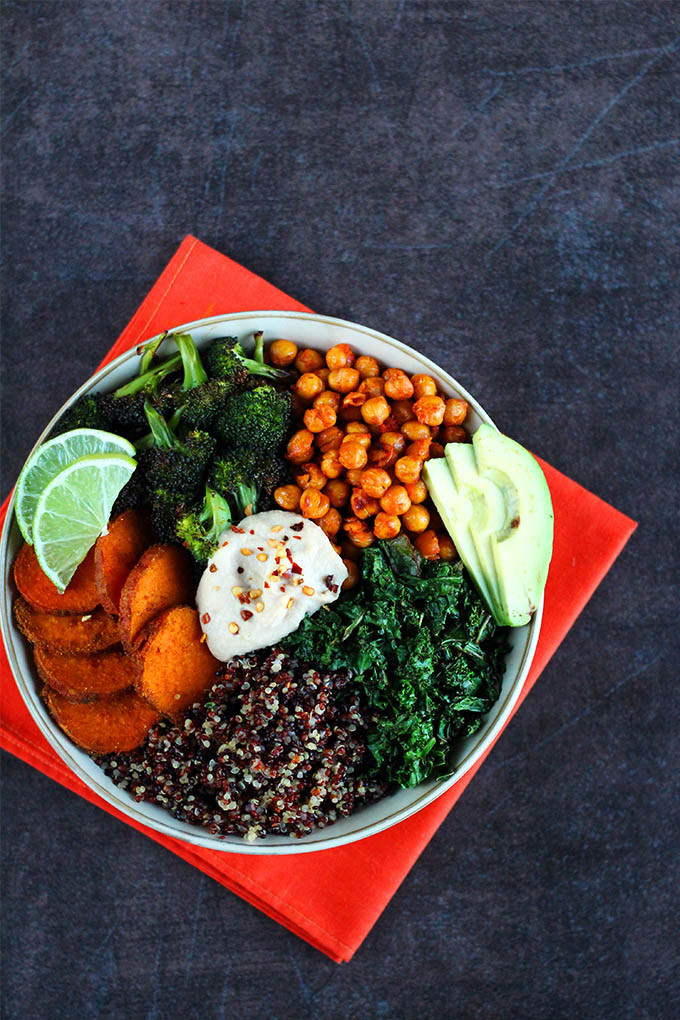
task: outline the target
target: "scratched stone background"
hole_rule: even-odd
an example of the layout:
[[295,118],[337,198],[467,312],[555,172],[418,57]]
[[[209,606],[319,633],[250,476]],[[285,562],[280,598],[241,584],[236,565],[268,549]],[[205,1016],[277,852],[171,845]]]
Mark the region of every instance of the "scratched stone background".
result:
[[2,1016],[10,1018],[300,1018],[674,1018],[680,1015],[676,920],[678,821],[677,626],[678,138],[680,8],[677,3],[449,3],[420,0],[183,2],[136,0],[5,2],[2,6],[3,204],[3,492],[8,490],[42,425],[99,362],[186,233],[191,231],[320,311],[368,323],[423,349],[476,393],[502,427],[642,524],[477,778],[431,843],[350,965],[340,967],[181,861],[8,755],[2,761]]

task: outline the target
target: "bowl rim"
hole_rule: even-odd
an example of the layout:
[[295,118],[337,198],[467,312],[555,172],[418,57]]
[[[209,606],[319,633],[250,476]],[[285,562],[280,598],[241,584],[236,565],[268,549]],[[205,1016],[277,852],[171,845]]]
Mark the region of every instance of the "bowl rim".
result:
[[[195,835],[173,827],[178,822],[168,813],[168,821],[149,817],[137,809],[137,803],[124,791],[115,797],[84,770],[71,754],[72,742],[50,719],[49,724],[33,702],[41,696],[28,685],[36,686],[35,676],[24,676],[14,646],[15,637],[21,638],[12,617],[12,599],[9,585],[5,587],[0,604],[0,627],[10,667],[21,696],[33,720],[51,747],[77,778],[109,806],[132,819],[137,825],[191,845],[227,853],[266,856],[295,855],[340,847],[379,833],[403,821],[435,801],[455,785],[490,749],[504,728],[522,691],[535,654],[541,627],[544,602],[543,594],[529,625],[529,634],[519,667],[504,700],[488,730],[456,766],[451,775],[433,783],[433,787],[403,807],[346,835],[332,837],[333,824],[314,831],[302,841],[291,840],[291,844],[268,844],[263,840],[235,844],[210,834],[197,825]],[[319,324],[349,329],[380,341],[413,358],[442,378],[472,406],[481,419],[495,427],[493,420],[474,397],[451,375],[430,359],[406,344],[388,335],[349,320],[307,312],[271,310],[256,310],[200,318],[172,327],[168,332],[185,332],[218,324],[269,317],[312,321]],[[50,420],[27,455],[26,461],[44,441],[58,419],[68,407],[117,369],[135,357],[139,344],[135,344],[92,374],[64,403]],[[0,569],[6,577],[10,537],[17,526],[14,513],[16,486],[10,496],[0,544]],[[162,334],[140,341],[146,343]]]

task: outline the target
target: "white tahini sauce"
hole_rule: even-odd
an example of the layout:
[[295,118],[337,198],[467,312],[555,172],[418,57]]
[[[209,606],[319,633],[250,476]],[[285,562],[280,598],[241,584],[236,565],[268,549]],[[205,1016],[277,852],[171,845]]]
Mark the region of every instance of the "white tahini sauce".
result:
[[211,652],[221,662],[273,644],[297,629],[303,618],[337,599],[348,572],[342,560],[333,549],[327,536],[317,524],[294,513],[276,510],[252,515],[223,533],[219,545],[202,576],[197,593],[197,604],[201,625]]

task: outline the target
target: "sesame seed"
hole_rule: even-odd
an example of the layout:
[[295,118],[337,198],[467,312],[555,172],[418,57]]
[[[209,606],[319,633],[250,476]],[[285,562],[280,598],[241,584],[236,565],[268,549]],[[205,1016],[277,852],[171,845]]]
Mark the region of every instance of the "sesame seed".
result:
[[[292,607],[294,603],[294,599],[292,596],[288,601],[286,605],[286,610],[290,610]],[[282,590],[286,590],[284,589],[282,588]]]
[[283,526],[279,524],[274,526],[271,529],[272,533],[277,533],[283,530]]
[[235,635],[235,634],[239,633],[239,627],[235,622],[231,622],[228,628],[231,633]]
[[268,555],[265,553],[259,553],[256,557],[257,561],[264,562],[268,559]]
[[260,589],[252,589],[249,593],[251,599],[255,599],[259,598],[262,594],[262,590]]
[[280,546],[280,544],[277,540],[269,538],[267,541],[268,544],[271,548],[276,549]]
[[308,586],[303,586],[302,590],[305,595],[309,596],[313,596],[315,592],[315,588]]
[[243,556],[248,556],[252,554],[252,550],[248,548],[244,547],[240,549],[240,551]]
[[232,589],[232,593],[234,597],[239,597],[243,592],[243,588],[242,588],[238,586],[233,586]]
[[261,613],[264,609],[264,604],[262,601],[258,601],[255,606],[256,612]]

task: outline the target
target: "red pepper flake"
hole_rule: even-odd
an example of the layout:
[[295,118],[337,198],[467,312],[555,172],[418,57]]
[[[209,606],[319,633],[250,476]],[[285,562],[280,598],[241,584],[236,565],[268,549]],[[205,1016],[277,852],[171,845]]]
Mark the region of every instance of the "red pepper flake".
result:
[[264,548],[262,547],[256,547],[259,552],[263,552],[264,550]]
[[240,574],[244,573],[244,569],[241,565],[237,568],[237,572]]
[[293,538],[298,540],[302,540],[301,536],[297,535],[296,534]]
[[222,547],[226,547],[228,545],[228,541],[225,540],[222,544]]
[[209,614],[207,612],[202,615],[201,620],[203,624],[207,624],[209,623],[211,618]]
[[292,525],[291,526],[291,530],[298,532],[302,530],[304,526],[304,522],[298,522]]
[[249,532],[252,535],[256,534],[255,533],[254,529],[250,529]]
[[241,614],[240,614],[243,620],[246,621],[252,617],[253,616],[253,612],[248,610],[241,610]]
[[331,593],[336,594],[338,590],[338,585],[333,583],[333,574],[328,574],[325,579],[325,583],[328,589]]
[[243,529],[237,526],[233,525],[232,524],[231,529],[232,531],[239,534],[243,534],[245,533],[245,529]]
[[213,573],[217,571],[218,568],[217,567],[213,562],[209,567],[209,572]]
[[268,582],[264,582],[264,588],[268,589],[270,586]]
[[276,569],[272,571],[272,576],[279,576],[280,572],[278,569]]
[[247,592],[239,595],[238,597],[241,604],[249,604],[250,602],[250,597],[248,593]]
[[302,574],[302,568],[297,563],[293,562],[292,567],[292,573],[297,574]]
[[285,593],[286,587],[285,589],[285,585],[281,585],[280,587],[280,591]]
[[286,548],[285,552],[287,557],[290,561],[292,563],[293,561],[292,554],[290,550],[291,549]]

